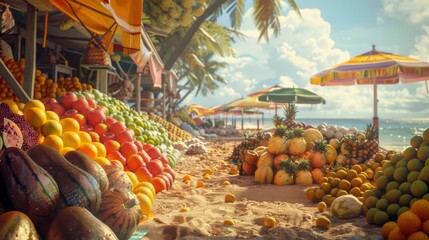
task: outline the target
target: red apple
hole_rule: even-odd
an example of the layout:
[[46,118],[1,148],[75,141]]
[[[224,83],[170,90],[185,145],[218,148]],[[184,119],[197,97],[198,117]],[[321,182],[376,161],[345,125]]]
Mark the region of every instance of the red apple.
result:
[[169,161],[166,157],[165,155],[161,154],[161,156],[157,159],[161,160],[162,163],[165,164],[169,165]]
[[97,124],[94,128],[94,131],[99,135],[101,136],[102,134],[106,133],[108,129],[106,124],[102,123]]
[[94,127],[100,123],[103,123],[106,117],[104,112],[103,112],[99,110],[95,109],[95,110],[89,112],[87,118],[88,124]]
[[172,168],[168,166],[169,167],[164,167],[163,169],[163,173],[168,173],[173,177],[173,181],[175,181],[176,177],[176,173],[175,172]]
[[86,99],[88,103],[89,107],[94,108],[98,107],[97,106],[97,104],[95,100],[91,98],[86,98]]
[[110,132],[107,132],[103,133],[100,137],[100,142],[104,143],[105,142],[109,140],[114,140],[115,138],[115,134],[114,134]]
[[124,131],[117,134],[116,133],[115,140],[117,141],[122,144],[122,143],[127,142],[133,142],[134,140],[133,134],[134,132],[130,129],[128,129]]
[[161,156],[162,155],[160,151],[157,147],[152,146],[152,147],[149,148],[145,150],[147,154],[151,157],[152,160],[157,159],[159,159]]
[[155,176],[161,173],[164,167],[163,166],[161,161],[155,159],[151,161],[146,164],[146,168],[150,171],[153,176]]
[[81,125],[80,130],[81,128],[81,132],[82,131],[88,132],[88,133],[93,131],[94,130],[92,126],[88,125],[84,124],[86,125]]
[[150,148],[154,147],[152,144],[148,143],[143,143],[143,150],[145,150],[145,151]]
[[136,154],[139,154],[143,159],[146,164],[151,161],[151,159],[149,155],[143,150],[140,151]]
[[114,123],[118,121],[112,117],[108,116],[107,116],[105,121],[104,123],[109,127]]
[[58,102],[57,101],[55,98],[48,98],[43,102],[45,106],[45,108],[49,105],[51,105]]
[[56,102],[54,103],[50,103],[52,104],[45,105],[45,109],[51,111],[55,112],[58,116],[61,116],[65,114],[66,110],[60,103]]
[[126,123],[124,123],[120,121],[117,121],[113,123],[109,126],[109,131],[115,134],[118,134],[126,130],[127,128],[125,124]]
[[82,112],[82,110],[88,108],[89,106],[88,102],[86,98],[79,98],[74,102],[72,104],[72,108],[78,110],[76,111]]
[[80,113],[75,109],[69,109],[65,111],[63,115],[64,118],[73,116],[74,115]]
[[143,149],[143,143],[142,142],[138,140],[134,140],[134,142],[137,147],[138,151],[144,150]]
[[114,151],[112,152],[106,156],[107,159],[112,160],[116,160],[120,161],[123,165],[124,167],[126,164],[126,158],[118,151]]
[[60,104],[64,106],[67,110],[68,109],[72,108],[73,101],[74,103],[78,98],[76,94],[74,92],[68,91],[60,98]]
[[83,115],[79,113],[75,114],[74,114],[70,116],[68,116],[76,120],[76,122],[77,120],[80,126],[87,125],[87,121],[84,115]]
[[172,177],[168,174],[169,175],[162,173],[157,175],[156,176],[156,177],[160,177],[161,178],[165,181],[166,185],[166,189],[171,189],[173,182]]

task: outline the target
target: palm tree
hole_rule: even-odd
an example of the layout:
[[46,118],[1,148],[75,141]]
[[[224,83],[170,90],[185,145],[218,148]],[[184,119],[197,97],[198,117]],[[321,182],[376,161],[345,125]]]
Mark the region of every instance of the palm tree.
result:
[[[203,22],[210,18],[213,21],[217,19],[223,12],[225,10],[230,13],[232,29],[239,29],[241,25],[242,19],[244,12],[244,0],[214,0],[207,8],[201,16],[196,19],[181,40],[175,47],[175,48],[171,55],[165,63],[164,67],[166,70],[170,70],[188,45],[191,40],[200,27]],[[269,29],[272,29],[275,37],[280,33],[280,24],[279,20],[280,8],[280,0],[254,0],[253,13],[254,21],[257,28],[260,32],[259,40],[264,39],[269,41]],[[300,12],[295,0],[287,0],[292,9],[297,12],[301,17]]]

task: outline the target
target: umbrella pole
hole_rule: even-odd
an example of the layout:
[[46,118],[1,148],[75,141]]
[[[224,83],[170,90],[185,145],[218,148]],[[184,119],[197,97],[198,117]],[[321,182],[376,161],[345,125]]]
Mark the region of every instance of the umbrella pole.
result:
[[377,107],[378,105],[377,88],[377,82],[375,78],[373,80],[373,86],[374,104],[374,110],[373,125],[376,131],[376,141],[379,141],[379,124],[378,111]]

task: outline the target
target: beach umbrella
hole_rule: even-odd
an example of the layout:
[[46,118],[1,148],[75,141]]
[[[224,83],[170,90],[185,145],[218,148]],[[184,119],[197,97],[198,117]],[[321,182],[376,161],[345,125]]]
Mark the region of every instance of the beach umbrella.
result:
[[328,86],[353,85],[355,84],[362,85],[373,85],[373,102],[374,108],[373,125],[378,132],[378,123],[377,100],[377,84],[396,84],[400,82],[405,83],[411,83],[429,80],[429,63],[408,57],[385,52],[377,51],[374,44],[371,51],[362,54],[354,57],[347,61],[336,65],[328,69],[315,74],[310,79],[310,83],[315,85]]
[[261,95],[272,91],[281,88],[279,85],[273,85],[272,87],[266,88],[253,93],[246,95],[249,97],[259,97]]
[[188,112],[192,112],[195,111],[198,115],[202,115],[205,116],[214,114],[215,112],[214,110],[207,108],[197,104],[192,104],[188,106],[187,107]]

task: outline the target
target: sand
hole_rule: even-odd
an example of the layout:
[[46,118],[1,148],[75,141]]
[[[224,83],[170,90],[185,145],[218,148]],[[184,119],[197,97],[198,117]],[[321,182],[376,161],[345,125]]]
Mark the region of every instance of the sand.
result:
[[[364,217],[347,220],[341,220],[330,216],[328,211],[322,213],[318,212],[316,204],[309,202],[306,198],[305,193],[306,187],[300,186],[255,185],[253,176],[241,176],[237,174],[229,174],[230,168],[235,166],[226,161],[239,141],[211,140],[205,142],[209,153],[194,155],[183,155],[176,167],[176,180],[171,190],[158,193],[154,202],[153,210],[155,214],[154,218],[139,225],[139,229],[144,229],[149,231],[143,239],[161,240],[176,239],[381,239],[380,228],[366,223]],[[323,215],[329,217],[333,225],[328,231],[315,226],[315,222],[318,217]],[[277,225],[271,229],[263,226],[265,216],[274,216],[277,220]],[[237,200],[233,203],[226,203],[224,198],[227,193],[233,193]],[[202,179],[206,168],[215,169],[209,179]],[[236,225],[226,225],[223,221],[228,218],[236,220]],[[191,181],[183,182],[182,177],[187,174],[192,176]],[[205,187],[199,188],[195,185],[201,180],[205,183]],[[189,207],[189,212],[180,212],[181,207]],[[223,181],[229,181],[231,185],[223,185]]]

